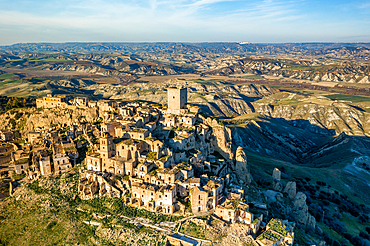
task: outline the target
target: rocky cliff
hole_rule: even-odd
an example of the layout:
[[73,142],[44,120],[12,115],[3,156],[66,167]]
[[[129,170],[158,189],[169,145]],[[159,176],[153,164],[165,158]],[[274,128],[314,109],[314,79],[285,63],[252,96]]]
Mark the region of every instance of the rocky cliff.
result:
[[251,174],[250,173],[250,169],[248,164],[247,157],[244,151],[243,147],[239,146],[236,151],[235,157],[235,161],[234,172],[238,175],[237,177],[239,180],[239,182],[242,181],[242,183],[250,184],[251,183],[253,179]]
[[217,120],[210,118],[205,118],[200,115],[200,117],[205,124],[209,125],[212,129],[212,134],[214,137],[213,141],[213,145],[216,151],[217,151],[223,156],[224,156],[227,162],[231,162],[234,157],[234,154],[232,148],[232,138],[231,129],[220,124]]
[[23,109],[13,110],[9,111],[4,114],[0,114],[0,122],[2,122],[3,127],[7,129],[19,129],[21,134],[25,134],[30,131],[34,131],[38,128],[39,129],[43,129],[48,128],[51,126],[66,126],[71,125],[76,122],[84,121],[85,119],[89,122],[95,122],[98,118],[98,114],[95,108],[80,109],[78,108],[73,110],[71,109],[40,109],[30,108],[28,109]]

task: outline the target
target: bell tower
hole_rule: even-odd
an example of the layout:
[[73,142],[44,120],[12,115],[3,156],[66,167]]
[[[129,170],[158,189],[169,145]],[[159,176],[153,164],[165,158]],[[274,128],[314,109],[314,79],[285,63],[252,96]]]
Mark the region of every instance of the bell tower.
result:
[[101,138],[100,139],[100,154],[102,159],[106,159],[112,157],[114,152],[113,145],[113,139],[111,135],[110,137],[110,134],[106,132],[107,133],[103,133]]

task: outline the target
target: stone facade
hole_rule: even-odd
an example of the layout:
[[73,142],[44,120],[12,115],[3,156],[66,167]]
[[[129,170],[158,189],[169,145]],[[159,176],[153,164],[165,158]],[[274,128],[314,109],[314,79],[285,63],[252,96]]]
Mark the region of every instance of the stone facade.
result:
[[87,153],[86,158],[86,162],[87,168],[88,170],[97,171],[99,172],[102,171],[102,165],[100,155],[97,153]]
[[175,88],[169,88],[167,89],[168,101],[168,113],[180,115],[182,111],[180,110],[185,109],[185,105],[187,102],[187,88],[181,88],[183,89]]
[[160,186],[149,184],[142,184],[134,183],[132,186],[132,192],[133,204],[139,207],[144,207],[151,211],[160,212],[166,214],[172,214],[175,210],[175,205],[177,201],[176,198],[176,185],[170,185]]
[[209,208],[207,205],[208,205],[208,191],[206,191],[200,187],[193,187],[191,190],[190,196],[191,200],[192,212],[195,214],[203,212],[207,212]]
[[66,155],[57,153],[59,154],[57,154],[53,155],[53,157],[54,169],[56,174],[60,174],[64,173],[68,171],[72,168],[72,164],[71,164],[69,159]]
[[239,222],[250,225],[253,221],[253,214],[249,212],[249,207],[247,204],[233,201],[229,200],[225,200],[222,204],[216,206],[216,208],[214,214],[221,219],[230,223],[234,223]]
[[41,175],[48,175],[52,174],[51,164],[50,157],[48,156],[46,157],[42,157],[39,162]]
[[56,108],[58,107],[63,108],[67,108],[67,97],[64,95],[57,95],[51,96],[53,95],[47,95],[47,96],[42,98],[36,99],[36,107],[39,108]]

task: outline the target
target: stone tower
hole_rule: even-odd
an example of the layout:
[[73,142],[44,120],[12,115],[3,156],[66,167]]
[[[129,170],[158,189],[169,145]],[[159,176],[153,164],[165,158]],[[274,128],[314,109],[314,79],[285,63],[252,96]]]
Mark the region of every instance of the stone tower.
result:
[[102,159],[106,159],[112,157],[114,153],[113,144],[113,139],[111,135],[110,137],[110,134],[106,132],[107,133],[103,133],[101,138],[100,139],[100,151],[101,157]]
[[174,114],[179,114],[181,113],[181,109],[184,109],[187,102],[187,88],[180,88],[182,89],[176,88],[168,88],[168,112]]

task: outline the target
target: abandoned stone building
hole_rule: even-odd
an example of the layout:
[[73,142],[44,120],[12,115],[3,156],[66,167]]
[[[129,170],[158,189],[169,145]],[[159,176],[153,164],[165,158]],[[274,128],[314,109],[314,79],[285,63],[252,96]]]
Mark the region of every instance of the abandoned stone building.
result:
[[151,211],[160,212],[167,214],[171,214],[176,211],[176,204],[177,200],[176,191],[176,185],[164,185],[160,186],[146,183],[138,184],[140,183],[133,183],[131,188],[132,192],[132,199],[131,204],[135,206],[141,207],[145,207],[147,209]]
[[40,132],[29,132],[28,135],[28,143],[32,144],[42,137],[42,133]]
[[50,157],[48,156],[44,157],[41,157],[39,161],[41,175],[48,175],[52,174],[51,164]]
[[68,157],[64,154],[60,153],[57,153],[53,155],[53,160],[55,172],[56,174],[60,174],[64,173],[68,171],[72,168],[72,165]]
[[12,131],[8,131],[0,130],[0,140],[5,141],[5,142],[8,141],[12,141],[14,138],[14,133]]
[[256,238],[256,242],[261,246],[277,246],[281,245],[292,246],[294,241],[294,230],[295,224],[291,222],[289,222],[285,220],[276,219],[272,218],[266,226],[266,230],[260,235]]
[[50,94],[45,97],[36,99],[36,107],[39,108],[55,108],[59,107],[62,108],[66,108],[67,106],[68,97],[64,95],[55,95],[53,96]]
[[230,200],[226,200],[221,204],[216,206],[216,208],[214,214],[220,218],[221,219],[228,222],[233,223],[239,222],[250,225],[253,221],[254,220],[254,216],[253,214],[249,212],[249,206],[246,204],[242,202],[238,202]]
[[[115,129],[121,125],[119,122],[108,122],[106,123],[102,123],[101,126],[101,130],[102,132],[106,132],[110,134],[110,136],[114,137],[118,137],[116,135],[116,131]],[[122,137],[121,135],[120,137]]]
[[71,103],[71,105],[79,107],[88,107],[88,102],[89,100],[87,98],[83,97],[77,97],[70,101]]
[[195,214],[209,211],[215,209],[218,204],[222,201],[223,197],[223,191],[224,187],[223,183],[223,179],[219,178],[218,179],[214,178],[216,179],[210,180],[204,186],[200,187],[196,186],[192,188],[190,192],[190,196],[192,208],[192,212]]
[[115,110],[118,106],[117,102],[113,100],[99,100],[96,104],[96,106],[100,112],[111,112]]
[[[0,165],[2,165],[8,163],[12,161],[12,154],[15,150],[19,149],[13,144],[0,142]],[[5,168],[7,173],[8,172],[8,168],[7,168],[4,167],[2,171],[5,171]]]
[[120,189],[116,188],[113,182],[110,178],[109,174],[101,172],[86,171],[81,173],[81,177],[79,183],[79,190],[82,199],[91,199],[91,198],[104,196],[106,195],[110,197],[122,197],[122,192]]

